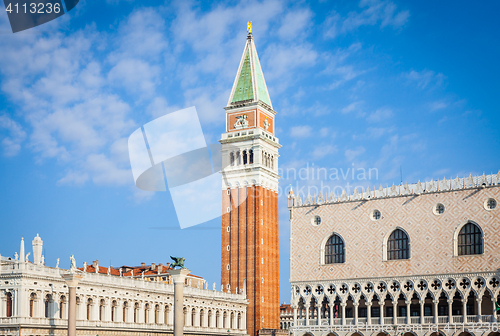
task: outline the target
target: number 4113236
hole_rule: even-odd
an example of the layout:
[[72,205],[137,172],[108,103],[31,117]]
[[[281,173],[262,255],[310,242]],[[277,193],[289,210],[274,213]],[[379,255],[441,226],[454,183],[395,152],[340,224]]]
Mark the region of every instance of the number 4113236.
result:
[[6,10],[10,15],[13,11],[15,14],[20,13],[42,14],[60,13],[61,9],[61,5],[58,3],[53,4],[51,3],[33,3],[20,5],[17,3],[12,6],[12,2],[7,6]]

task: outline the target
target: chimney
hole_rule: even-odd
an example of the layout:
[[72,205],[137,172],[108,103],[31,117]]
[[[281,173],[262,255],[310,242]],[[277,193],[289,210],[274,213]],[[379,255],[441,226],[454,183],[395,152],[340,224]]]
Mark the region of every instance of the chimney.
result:
[[145,263],[143,261],[141,264],[141,267],[145,267]]
[[169,262],[167,263],[166,264],[166,269],[170,269],[170,262]]
[[161,262],[158,266],[158,274],[161,274],[163,270],[163,265]]
[[151,270],[155,270],[156,268],[156,264],[155,263],[151,263]]

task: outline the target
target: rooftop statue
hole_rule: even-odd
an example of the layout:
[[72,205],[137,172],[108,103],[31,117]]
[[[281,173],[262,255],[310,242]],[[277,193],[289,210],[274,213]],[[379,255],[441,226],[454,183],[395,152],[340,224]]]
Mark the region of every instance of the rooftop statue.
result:
[[184,257],[174,257],[170,256],[170,258],[175,262],[171,264],[172,269],[176,269],[174,268],[178,266],[182,269],[186,268],[185,267],[184,265],[185,259]]
[[72,256],[71,254],[70,259],[70,272],[75,272],[77,268],[76,267],[76,262],[73,254]]

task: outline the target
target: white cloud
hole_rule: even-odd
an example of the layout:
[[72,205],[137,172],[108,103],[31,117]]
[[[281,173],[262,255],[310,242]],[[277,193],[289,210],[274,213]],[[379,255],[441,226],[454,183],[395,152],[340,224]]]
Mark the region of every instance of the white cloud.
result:
[[435,101],[430,104],[430,110],[433,111],[444,109],[444,108],[448,107],[449,104],[446,102],[442,100],[438,101]]
[[293,137],[307,137],[311,136],[312,128],[311,126],[305,125],[303,126],[298,126],[292,127],[290,131],[290,135]]
[[[5,156],[14,156],[18,154],[21,148],[22,143],[26,137],[26,133],[23,129],[21,125],[17,122],[10,118],[10,116],[3,114],[5,115],[0,115],[0,131],[3,129],[6,131],[7,135],[3,136],[1,143],[3,147]],[[2,138],[2,136],[0,132],[0,138]]]
[[378,109],[367,117],[368,121],[373,122],[379,122],[387,119],[391,117],[392,117],[393,113],[391,109],[385,108],[382,108]]
[[315,159],[320,159],[337,152],[338,150],[336,146],[328,145],[322,145],[315,147],[315,148],[312,153],[312,157]]
[[359,3],[359,7],[363,10],[361,12],[355,11],[350,12],[346,17],[342,17],[338,12],[332,12],[327,18],[324,24],[326,28],[325,31],[324,36],[328,38],[333,38],[339,35],[354,31],[355,30],[362,26],[371,26],[380,25],[380,29],[389,26],[395,29],[404,26],[408,21],[410,14],[408,10],[398,11],[395,3],[391,1],[371,0],[363,0]]
[[307,8],[302,8],[288,13],[283,17],[281,26],[278,30],[278,36],[284,40],[297,39],[297,37],[304,34],[308,27],[311,23],[312,16],[312,12]]
[[343,108],[342,108],[341,112],[344,114],[346,114],[355,111],[359,111],[359,109],[360,105],[364,102],[360,101],[356,101],[358,102],[354,102]]
[[80,186],[82,185],[89,180],[89,176],[88,173],[82,172],[77,172],[70,170],[64,177],[57,181],[56,185],[75,185]]
[[404,77],[410,82],[416,83],[419,88],[424,89],[429,86],[430,87],[434,87],[442,85],[446,77],[441,73],[436,73],[430,70],[425,69],[419,72],[414,70],[404,74]]
[[357,157],[365,152],[366,150],[364,147],[360,146],[354,149],[347,149],[345,152],[345,154],[347,161],[352,161]]

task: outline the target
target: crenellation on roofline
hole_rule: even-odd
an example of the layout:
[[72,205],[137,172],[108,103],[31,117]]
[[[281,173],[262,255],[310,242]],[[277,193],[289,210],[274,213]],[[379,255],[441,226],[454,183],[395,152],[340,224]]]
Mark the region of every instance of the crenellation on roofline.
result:
[[409,184],[407,182],[396,185],[388,186],[384,188],[381,184],[378,189],[371,190],[368,186],[365,191],[359,192],[358,187],[354,188],[353,192],[347,191],[343,188],[342,193],[335,195],[332,190],[326,199],[321,192],[316,196],[309,193],[307,196],[303,195],[294,195],[292,188],[288,194],[288,207],[291,208],[317,206],[328,204],[344,203],[389,198],[415,196],[425,194],[447,192],[457,190],[461,190],[496,187],[500,187],[500,169],[497,174],[481,175],[472,176],[471,174],[467,177],[459,178],[459,177],[447,179],[426,181]]

